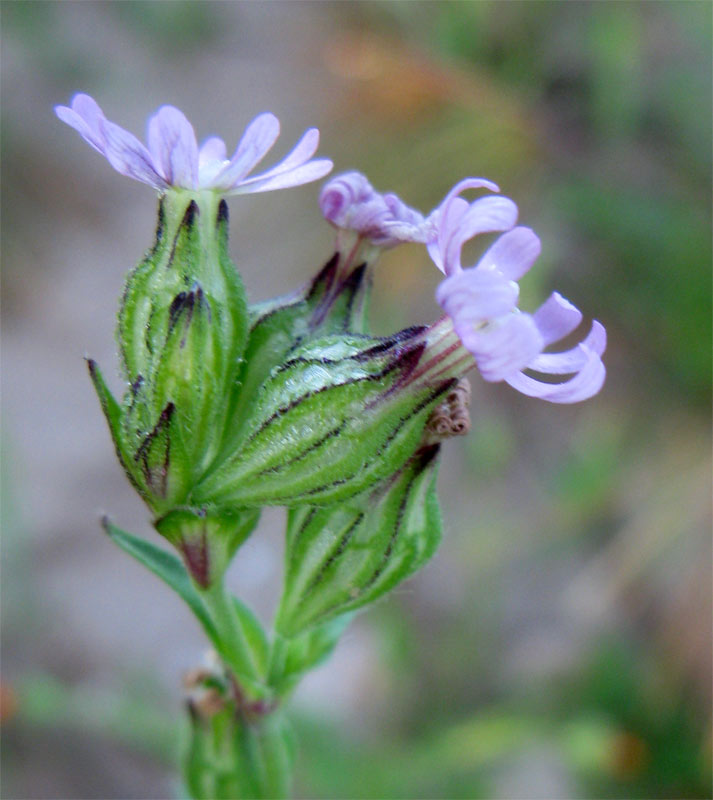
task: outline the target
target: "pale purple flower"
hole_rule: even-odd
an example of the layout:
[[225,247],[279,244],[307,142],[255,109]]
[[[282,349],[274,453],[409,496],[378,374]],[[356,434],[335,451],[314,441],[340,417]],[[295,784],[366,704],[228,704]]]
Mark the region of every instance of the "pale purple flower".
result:
[[333,178],[324,186],[320,195],[320,207],[326,219],[340,229],[352,230],[381,247],[390,247],[407,241],[426,244],[435,262],[440,266],[443,260],[439,253],[448,246],[450,227],[457,228],[465,237],[464,241],[477,233],[507,230],[513,226],[517,218],[517,208],[511,200],[501,197],[484,197],[469,203],[458,195],[468,189],[485,189],[492,192],[499,192],[497,185],[484,179],[470,178],[463,180],[451,190],[441,204],[427,216],[403,203],[398,196],[392,193],[381,194],[374,189],[365,176],[357,172],[350,172]]
[[228,158],[225,143],[219,137],[211,137],[199,148],[192,125],[178,108],[163,105],[148,121],[147,147],[130,133],[106,118],[98,104],[87,94],[76,94],[70,106],[56,106],[55,111],[58,117],[79,132],[86,141],[105,157],[116,171],[154,187],[160,192],[172,187],[194,190],[212,189],[222,194],[235,194],[268,191],[296,186],[323,178],[333,167],[329,159],[312,159],[319,142],[319,131],[314,128],[309,128],[290,153],[274,167],[258,175],[248,176],[272,147],[279,135],[280,123],[272,113],[259,114],[247,127],[232,157]]
[[403,242],[425,242],[426,230],[426,220],[420,212],[405,205],[396,195],[391,193],[383,194],[377,192],[363,175],[357,172],[349,172],[331,179],[324,185],[319,198],[320,208],[325,218],[338,228],[352,230],[361,236],[369,239],[377,246],[390,247]]
[[[448,276],[436,289],[436,299],[451,320],[455,331],[464,346],[472,355],[484,379],[488,381],[505,381],[522,393],[552,402],[571,403],[587,399],[599,391],[604,381],[605,371],[601,358],[606,346],[606,334],[602,325],[594,321],[590,332],[582,342],[567,351],[551,353],[543,350],[573,332],[581,322],[582,313],[556,292],[533,314],[522,313],[517,306],[519,288],[516,281],[528,271],[540,253],[540,241],[533,231],[524,227],[516,227],[500,236],[474,267],[463,269],[460,263],[460,250],[476,227],[464,209],[459,217],[468,234],[459,231],[455,222],[445,214],[440,220],[446,231],[439,231],[441,266]],[[549,376],[571,375],[570,379],[557,383],[549,383],[523,373],[525,369]]]

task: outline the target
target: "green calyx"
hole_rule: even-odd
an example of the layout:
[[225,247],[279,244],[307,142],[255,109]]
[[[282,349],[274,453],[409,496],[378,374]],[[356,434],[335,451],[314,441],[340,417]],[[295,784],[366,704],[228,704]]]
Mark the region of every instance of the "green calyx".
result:
[[192,493],[193,503],[237,506],[323,504],[351,497],[396,472],[419,446],[427,419],[451,382],[411,387],[408,380],[421,360],[424,344],[418,340],[418,331],[408,331],[385,340],[351,334],[324,336],[293,349],[284,363],[272,371],[261,387],[234,453],[205,476]]
[[235,383],[247,337],[248,317],[244,290],[238,273],[228,257],[227,206],[211,192],[170,191],[161,200],[155,246],[128,277],[120,309],[117,333],[124,377],[129,387],[120,405],[113,400],[95,364],[90,362],[90,371],[105,412],[120,459],[130,479],[149,506],[160,516],[177,506],[185,505],[191,489],[218,450],[226,420],[227,397]]
[[322,508],[308,506],[292,510],[289,516],[285,562],[286,574],[284,591],[274,627],[282,636],[291,638],[372,603],[414,572],[429,559],[437,547],[441,533],[441,521],[435,485],[439,449],[437,445],[424,448],[412,456],[390,479],[345,503]]
[[260,509],[236,509],[212,511],[179,508],[168,513],[154,523],[156,530],[176,547],[182,555],[187,571],[199,587],[205,589],[222,577],[235,552],[253,530],[260,516]]

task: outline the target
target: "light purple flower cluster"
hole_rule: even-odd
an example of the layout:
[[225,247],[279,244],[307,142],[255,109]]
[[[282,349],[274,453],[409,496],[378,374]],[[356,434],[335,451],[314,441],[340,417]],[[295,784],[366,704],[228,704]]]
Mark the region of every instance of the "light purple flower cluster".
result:
[[274,167],[258,175],[247,177],[273,146],[279,134],[280,126],[278,119],[271,113],[260,114],[247,127],[232,157],[228,159],[225,143],[218,137],[208,138],[199,149],[193,127],[181,111],[170,105],[163,105],[149,120],[146,146],[130,133],[107,119],[99,106],[88,94],[76,94],[69,106],[55,106],[55,112],[59,118],[79,132],[86,141],[106,158],[114,169],[122,174],[152,186],[161,192],[171,187],[193,190],[209,189],[224,194],[254,193],[292,187],[320,179],[332,170],[333,163],[327,159],[312,159],[319,142],[319,131],[314,128],[309,128],[290,153]]
[[[573,332],[582,320],[581,312],[556,292],[532,315],[520,311],[517,305],[519,294],[518,281],[531,267],[540,253],[540,240],[530,228],[516,226],[518,209],[510,199],[492,194],[469,202],[460,196],[465,190],[478,189],[499,192],[497,185],[483,179],[469,178],[459,182],[427,217],[404,205],[394,194],[380,195],[359,173],[349,173],[330,180],[321,192],[320,201],[324,216],[337,227],[353,229],[377,245],[390,246],[407,241],[424,243],[437,267],[447,276],[436,291],[436,299],[448,316],[464,348],[470,352],[485,381],[505,381],[524,394],[559,403],[579,402],[599,392],[606,374],[601,358],[607,344],[604,327],[594,320],[590,333],[576,347],[555,353],[543,351]],[[480,233],[504,232],[473,267],[463,268],[460,260],[464,244]],[[567,380],[551,383],[524,373],[527,369],[550,377],[571,376]]]

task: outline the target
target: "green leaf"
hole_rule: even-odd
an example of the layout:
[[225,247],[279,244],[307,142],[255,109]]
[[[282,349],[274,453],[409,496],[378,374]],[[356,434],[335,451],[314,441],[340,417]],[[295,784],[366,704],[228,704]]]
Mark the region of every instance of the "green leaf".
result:
[[134,487],[145,500],[148,495],[145,488],[137,476],[138,471],[124,439],[122,429],[123,408],[115,399],[108,388],[99,367],[93,359],[87,359],[91,379],[100,402],[101,407],[108,425],[117,456],[127,476]]
[[102,524],[109,537],[122,549],[150,570],[174,590],[186,603],[199,621],[212,642],[219,646],[217,633],[198,593],[192,584],[184,566],[176,556],[149,542],[126,532],[112,524],[107,518],[103,518]]
[[[327,659],[334,649],[353,617],[354,613],[345,613],[292,638],[279,641],[279,646],[282,650],[279,674],[272,675],[276,691],[283,696],[293,688],[305,672],[314,668]],[[278,648],[278,640],[274,646]]]

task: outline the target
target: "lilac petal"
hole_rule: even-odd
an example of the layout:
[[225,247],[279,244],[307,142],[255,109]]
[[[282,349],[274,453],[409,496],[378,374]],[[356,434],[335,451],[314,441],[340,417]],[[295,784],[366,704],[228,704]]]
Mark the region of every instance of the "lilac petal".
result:
[[370,238],[374,244],[386,247],[409,241],[425,243],[430,233],[430,227],[422,214],[406,205],[393,193],[380,194],[375,190],[364,176],[356,172],[350,172],[330,180],[322,190],[319,201],[322,212],[326,219],[339,228],[353,230],[362,236]]
[[210,183],[225,165],[227,161],[227,155],[225,143],[220,137],[209,137],[200,148],[198,154],[198,184],[200,188],[209,185]]
[[455,197],[446,205],[441,205],[429,215],[428,221],[437,231],[436,238],[427,244],[429,254],[436,265],[441,271],[447,274],[458,272],[461,268],[459,259],[455,264],[448,265],[450,270],[446,270],[444,259],[450,243],[457,234],[459,224],[468,210],[469,204],[461,198]]
[[[462,214],[451,230],[446,229],[448,238],[441,250],[445,272],[449,275],[462,269],[460,258],[462,247],[469,240],[479,234],[494,231],[508,230],[516,223],[518,211],[517,206],[508,198],[496,196],[482,198],[473,202],[466,212]],[[450,228],[452,224],[447,215],[443,222]]]
[[509,230],[515,224],[518,214],[518,209],[514,202],[508,198],[497,196],[489,196],[477,200],[472,203],[459,224],[458,237],[461,245],[478,234],[489,232]]
[[178,109],[169,105],[164,105],[149,119],[148,130],[148,146],[156,169],[168,184],[188,189],[197,188],[198,168],[198,148],[193,127],[183,113]]
[[212,161],[218,161],[223,162],[227,160],[227,154],[225,142],[219,137],[214,136],[209,138],[204,141],[199,150],[198,157],[199,167]]
[[294,170],[306,163],[315,153],[319,144],[319,131],[315,127],[307,130],[294,148],[283,160],[267,171],[251,178],[242,181],[243,186],[252,182],[261,181]]
[[580,345],[584,352],[584,366],[576,375],[566,382],[555,384],[544,383],[520,372],[505,379],[507,383],[517,390],[526,395],[557,403],[573,403],[588,399],[597,393],[603,385],[606,373],[604,366],[598,354],[582,345]]
[[554,292],[540,307],[534,314],[535,321],[547,345],[551,344],[565,337],[575,330],[582,320],[582,314],[578,309],[558,293]]
[[448,246],[458,235],[459,226],[470,205],[467,201],[459,197],[460,193],[469,189],[479,189],[484,188],[494,192],[499,192],[499,187],[495,184],[484,179],[476,178],[466,178],[457,183],[449,192],[439,206],[431,212],[427,221],[437,232],[436,237],[427,244],[429,254],[436,265],[441,271],[447,274],[451,274],[461,269],[459,257],[460,250],[455,246],[457,253],[454,261],[447,261],[447,254],[454,250]]
[[469,189],[477,189],[484,188],[495,193],[501,191],[496,184],[486,179],[469,177],[461,180],[448,193],[438,208],[447,207],[451,201],[463,192]]
[[422,213],[408,206],[396,195],[392,193],[388,193],[383,196],[383,201],[389,213],[389,219],[384,222],[383,229],[387,237],[395,243],[402,242],[411,242],[426,243],[430,232],[430,227]]
[[105,117],[101,109],[94,99],[85,94],[76,94],[72,100],[71,107],[57,105],[54,110],[58,118],[78,131],[83,138],[93,147],[104,156],[105,153],[105,140],[101,128],[101,122]]
[[540,241],[536,234],[531,229],[524,227],[516,227],[500,236],[481,258],[477,265],[477,269],[496,269],[511,280],[518,280],[531,268],[541,251]]
[[486,381],[495,382],[503,380],[524,368],[542,348],[542,340],[530,315],[518,313],[514,313],[479,328],[464,329],[460,324],[455,326],[456,331],[461,337],[463,344],[473,355],[481,375]]
[[472,323],[483,322],[508,313],[513,309],[517,301],[519,290],[517,284],[507,280],[497,273],[469,269],[446,278],[436,289],[436,300],[446,313],[453,319],[454,323]]
[[325,184],[320,193],[319,200],[320,209],[325,219],[338,227],[350,227],[351,212],[356,207],[372,201],[378,202],[378,195],[365,177],[357,172],[349,172],[331,179]]
[[234,188],[264,157],[274,144],[280,132],[280,123],[276,116],[268,112],[258,115],[247,127],[230,161],[216,177],[212,183],[214,188],[226,190]]
[[328,159],[316,159],[288,172],[263,179],[258,179],[242,182],[226,193],[231,194],[255,193],[297,186],[320,179],[330,172],[333,167],[333,162]]
[[539,355],[529,364],[528,368],[541,373],[558,374],[571,374],[577,372],[583,368],[588,358],[590,352],[594,352],[598,357],[602,355],[606,347],[606,333],[604,327],[595,320],[587,337],[579,344],[569,350],[557,353],[543,353]]
[[148,150],[138,139],[114,123],[104,120],[101,124],[101,128],[106,144],[105,156],[114,169],[123,174],[161,190],[167,187],[167,183],[154,167],[153,160]]

